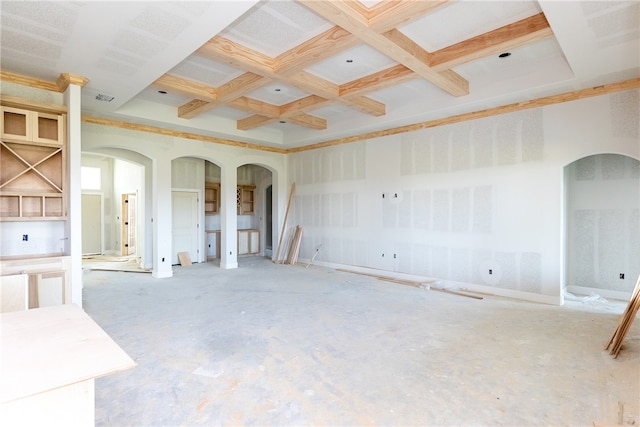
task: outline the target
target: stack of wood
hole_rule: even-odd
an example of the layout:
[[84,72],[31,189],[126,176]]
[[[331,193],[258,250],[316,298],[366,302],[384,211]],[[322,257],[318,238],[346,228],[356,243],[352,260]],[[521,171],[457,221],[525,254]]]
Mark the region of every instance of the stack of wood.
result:
[[301,241],[303,229],[301,226],[296,226],[291,232],[288,246],[287,251],[285,254],[285,258],[283,261],[284,264],[296,265],[299,253]]
[[618,325],[606,347],[610,354],[615,358],[617,357],[622,347],[622,343],[626,334],[630,328],[640,308],[640,276],[639,276],[635,286],[630,300],[619,321]]

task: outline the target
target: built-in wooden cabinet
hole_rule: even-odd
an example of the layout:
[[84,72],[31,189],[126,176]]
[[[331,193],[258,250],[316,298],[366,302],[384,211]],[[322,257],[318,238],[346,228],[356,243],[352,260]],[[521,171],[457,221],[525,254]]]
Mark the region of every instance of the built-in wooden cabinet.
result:
[[213,215],[219,213],[220,203],[220,183],[215,183],[205,182],[205,215]]
[[[64,127],[65,121],[64,107],[60,106],[32,103],[25,108],[2,105],[0,153],[0,220],[22,221],[27,220],[57,220],[66,219],[66,192],[65,184],[66,170],[66,139]],[[60,113],[44,112],[33,109],[39,107],[50,110],[60,109]]]
[[237,215],[248,215],[254,213],[255,203],[255,186],[243,185],[237,187]]
[[255,229],[242,229],[238,231],[238,255],[243,255],[256,254],[260,252],[260,247],[259,230]]
[[51,256],[49,257],[31,257],[4,259],[0,260],[0,271],[5,279],[15,275],[28,275],[27,305],[29,309],[45,307],[71,303],[71,290],[69,274],[70,270],[70,258],[66,256]]

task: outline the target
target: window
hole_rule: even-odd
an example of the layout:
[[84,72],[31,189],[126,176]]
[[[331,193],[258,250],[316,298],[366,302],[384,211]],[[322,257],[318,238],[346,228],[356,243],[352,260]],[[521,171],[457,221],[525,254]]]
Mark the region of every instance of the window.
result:
[[81,169],[81,188],[84,190],[101,190],[101,169],[97,167],[86,167],[82,166]]

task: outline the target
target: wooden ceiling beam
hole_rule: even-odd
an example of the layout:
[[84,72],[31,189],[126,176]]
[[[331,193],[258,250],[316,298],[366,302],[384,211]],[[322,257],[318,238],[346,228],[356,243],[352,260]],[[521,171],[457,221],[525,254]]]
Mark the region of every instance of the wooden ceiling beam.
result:
[[274,59],[274,64],[273,68],[275,72],[281,75],[299,71],[313,64],[328,58],[338,53],[361,44],[360,40],[347,31],[338,26],[335,26],[330,29],[287,51],[281,54]]
[[196,53],[202,56],[217,60],[226,64],[266,77],[276,79],[280,77],[274,72],[274,59],[264,54],[232,41],[221,36],[215,36],[198,49]]
[[267,125],[275,122],[280,119],[258,115],[254,115],[252,116],[238,120],[236,125],[238,130],[250,130],[258,127]]
[[326,119],[321,118],[303,113],[303,114],[294,115],[286,119],[287,123],[288,122],[294,123],[301,126],[312,128],[318,130],[323,130],[327,128],[327,123]]
[[247,72],[215,89],[217,94],[217,101],[208,103],[203,100],[195,99],[183,105],[178,108],[178,117],[186,119],[190,119],[220,106],[227,102],[259,88],[263,87],[271,83],[272,79],[268,78],[249,72]]
[[553,32],[544,14],[540,13],[497,29],[431,53],[430,65],[436,70],[442,70],[457,66],[480,58],[498,54],[521,46],[548,38],[553,36]]
[[433,70],[425,60],[428,56],[428,51],[414,49],[418,45],[414,43],[410,46],[399,46],[394,39],[400,31],[389,33],[381,34],[368,27],[368,21],[363,15],[357,12],[351,4],[354,0],[336,0],[328,1],[306,0],[297,0],[302,4],[326,19],[350,32],[374,48],[410,69],[440,88],[455,96],[468,95],[468,82],[452,71],[444,73]]
[[437,0],[433,1],[421,0],[397,0],[393,1],[381,1],[368,10],[368,27],[379,33],[385,32],[403,25],[423,16],[436,9],[448,4],[453,0]]
[[207,85],[187,79],[182,78],[169,74],[164,74],[153,83],[152,86],[165,90],[196,98],[205,101],[217,102],[218,98],[217,88]]
[[[253,50],[219,36],[213,38],[197,51],[200,55],[223,62],[259,75],[291,85],[305,91],[348,106],[362,112],[376,116],[385,115],[386,107],[380,102],[362,97],[340,98],[338,85],[309,73],[302,71],[302,65],[308,65],[326,58],[323,49],[330,50],[332,56],[340,50],[362,43],[357,38],[343,30],[333,28],[312,39],[309,43],[302,43],[303,49],[294,48],[275,60]],[[337,47],[327,47],[327,42],[333,38],[337,38]],[[302,63],[298,64],[291,63],[294,56]],[[277,67],[285,72],[280,73],[273,70]],[[309,57],[303,57],[303,50]]]
[[316,95],[311,95],[281,106],[280,107],[280,118],[286,118],[299,113],[305,112],[316,109],[321,108],[334,103],[334,101],[329,99],[324,98]]
[[362,95],[397,85],[401,83],[419,78],[413,71],[401,64],[399,64],[386,69],[352,81],[339,86],[339,92],[341,96],[345,97],[358,95]]

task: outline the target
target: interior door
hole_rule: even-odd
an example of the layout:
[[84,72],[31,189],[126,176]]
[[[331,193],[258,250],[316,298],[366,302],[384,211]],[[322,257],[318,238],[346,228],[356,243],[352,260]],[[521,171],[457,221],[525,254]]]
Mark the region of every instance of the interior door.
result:
[[82,218],[82,255],[93,255],[102,253],[102,195],[98,194],[82,194],[81,200]]
[[121,243],[121,252],[123,256],[136,255],[136,215],[137,195],[134,193],[129,193],[127,194],[122,194],[121,231],[122,229]]
[[197,192],[181,191],[173,191],[172,196],[172,262],[174,265],[179,263],[177,254],[180,252],[188,252],[192,262],[199,262],[198,239],[198,196]]

